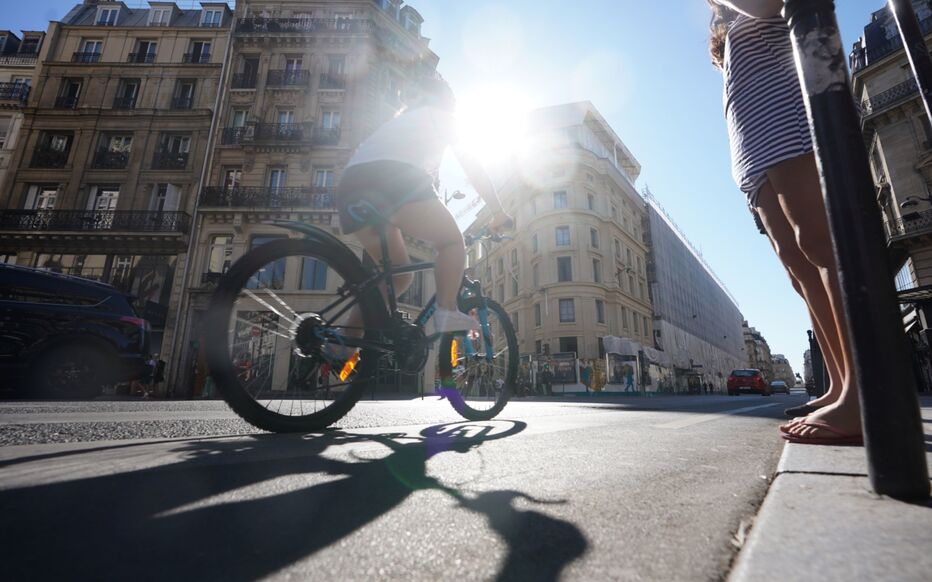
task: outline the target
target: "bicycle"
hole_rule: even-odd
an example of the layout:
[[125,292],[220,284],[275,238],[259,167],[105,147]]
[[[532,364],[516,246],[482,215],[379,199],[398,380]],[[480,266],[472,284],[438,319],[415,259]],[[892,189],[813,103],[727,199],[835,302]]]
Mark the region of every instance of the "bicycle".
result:
[[[482,294],[481,284],[465,276],[458,297],[460,311],[474,315],[480,330],[427,336],[423,328],[435,310],[435,296],[431,297],[414,320],[409,322],[400,311],[392,279],[394,275],[429,270],[435,265],[429,261],[394,267],[388,255],[384,219],[373,209],[360,208],[380,234],[383,260],[373,268],[366,268],[352,250],[335,236],[315,226],[293,221],[277,221],[272,224],[303,234],[303,238],[275,240],[254,248],[234,263],[220,281],[212,299],[205,326],[205,343],[211,376],[226,402],[243,420],[271,432],[305,432],[325,429],[350,411],[379,373],[419,373],[428,362],[431,345],[439,338],[438,366],[441,378],[453,377],[456,386],[437,391],[467,420],[489,420],[505,407],[517,376],[518,348],[513,325],[501,305]],[[363,324],[356,330],[337,323],[354,305],[360,306]],[[331,365],[326,388],[315,382],[294,380],[316,378],[324,363]],[[506,238],[485,230],[471,240],[499,241]],[[352,356],[342,360],[330,346],[340,346],[338,351],[355,350]],[[300,374],[289,373],[294,361],[300,362]],[[387,306],[378,287],[386,284]]]

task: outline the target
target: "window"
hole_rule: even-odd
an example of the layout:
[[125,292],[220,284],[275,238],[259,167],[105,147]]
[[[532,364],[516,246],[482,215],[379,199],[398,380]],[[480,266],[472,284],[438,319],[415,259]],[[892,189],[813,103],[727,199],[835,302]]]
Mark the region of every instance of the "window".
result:
[[629,274],[628,277],[628,289],[630,294],[632,295],[636,295],[637,293],[637,288],[635,285],[635,281],[633,275]]
[[[279,290],[284,288],[284,279],[285,275],[286,259],[282,258],[272,263],[268,264],[252,275],[246,285],[247,289],[268,289]],[[256,248],[267,243],[284,238],[280,236],[255,236],[251,242],[251,248]]]
[[633,330],[635,334],[639,334],[640,333],[639,328],[639,318],[638,314],[634,313],[632,318]]
[[596,322],[603,324],[605,323],[605,316],[604,301],[596,299],[595,302]]
[[640,256],[637,256],[636,259],[637,268],[637,272],[640,276],[644,276],[642,260]]
[[571,298],[567,299],[559,299],[559,322],[564,323],[575,322],[575,300]]
[[300,290],[315,290],[319,291],[326,290],[327,284],[327,267],[326,263],[313,258],[304,257],[303,261],[301,278],[299,284]]
[[303,64],[303,57],[285,57],[285,64],[284,68],[286,77],[292,78],[296,75],[302,70]]
[[321,113],[321,127],[325,129],[337,129],[341,127],[341,113],[337,111],[328,110]]
[[53,210],[55,206],[59,189],[59,185],[55,184],[34,184],[29,186],[25,205],[25,210]]
[[241,183],[242,175],[242,171],[241,167],[225,167],[222,172],[223,178],[223,186],[224,190],[229,191],[237,187]]
[[621,244],[619,240],[617,239],[613,239],[614,245],[614,254],[616,259],[620,260],[622,256],[621,249]]
[[614,222],[617,222],[618,218],[618,215],[617,206],[613,204],[611,206],[611,217]]
[[135,54],[130,59],[131,62],[140,63],[151,63],[155,61],[158,44],[156,41],[146,40],[140,40],[137,44],[137,49]]
[[596,283],[602,283],[602,272],[601,261],[598,259],[592,259],[593,277],[593,281]]
[[569,226],[559,226],[555,228],[555,243],[557,247],[566,246],[570,246],[570,230]]
[[290,109],[280,109],[277,114],[277,123],[280,125],[289,125],[295,123],[295,114],[294,110]]
[[108,8],[100,7],[97,14],[96,24],[102,26],[115,26],[117,22],[119,11],[117,8]]
[[122,79],[118,88],[117,95],[113,106],[118,109],[131,109],[135,107],[139,93],[140,83],[140,79]]
[[560,209],[567,208],[567,193],[564,191],[553,192],[553,205],[554,209]]
[[149,17],[149,26],[168,26],[170,23],[171,13],[171,9],[167,8],[154,8],[150,10]]
[[332,55],[328,57],[328,74],[332,77],[342,77],[345,73],[345,57],[341,55]]
[[517,266],[518,262],[518,258],[517,249],[512,249],[511,252],[511,265],[513,266]]
[[634,263],[632,257],[632,252],[630,248],[625,248],[626,254],[626,258],[627,260],[626,265],[629,267],[633,267]]
[[537,233],[534,233],[532,237],[532,252],[534,253],[538,253],[539,251],[539,239]]
[[225,273],[232,263],[233,245],[233,235],[225,234],[211,236],[210,240],[207,269],[207,273]]
[[173,212],[179,209],[181,189],[176,185],[164,183],[154,184],[149,206],[149,210],[155,212]]
[[75,55],[73,61],[83,63],[94,63],[99,62],[102,49],[102,41],[98,40],[84,40],[81,47],[81,51]]
[[565,282],[572,281],[572,261],[571,257],[557,257],[558,278],[558,282]]
[[534,303],[534,318],[535,326],[539,328],[542,324],[542,312],[540,303]]
[[513,325],[514,330],[517,334],[519,331],[519,312],[515,311],[510,316],[511,321]]
[[599,234],[597,229],[592,228],[590,231],[590,244],[592,248],[597,249],[599,248],[600,244],[599,238]]
[[248,109],[233,109],[231,113],[231,127],[236,128],[240,128],[245,127],[248,117]]
[[497,288],[497,297],[499,302],[502,303],[505,301],[505,293],[504,289],[505,289],[503,284],[499,284]]
[[497,273],[500,275],[504,273],[504,262],[503,258],[499,257],[496,262],[497,268]]
[[622,305],[622,326],[624,330],[629,329],[629,323],[628,308]]
[[539,275],[540,273],[539,264],[534,264],[532,267],[532,276],[533,286],[536,290],[540,285],[540,279]]
[[42,37],[34,36],[25,36],[19,48],[18,53],[22,55],[28,55],[37,54],[39,50],[39,45]]
[[643,318],[643,332],[645,336],[649,335],[649,326],[648,319],[645,315]]
[[81,91],[82,83],[81,79],[64,79],[62,83],[56,103],[56,107],[63,108],[76,108]]
[[511,284],[512,290],[512,295],[513,297],[518,295],[519,291],[519,281],[516,275],[511,278],[512,286]]
[[535,340],[535,353],[537,354],[541,354],[542,352],[542,341],[540,340]]
[[411,286],[397,298],[399,303],[421,307],[424,305],[425,290],[424,279],[425,271],[419,271],[414,274]]
[[191,49],[187,59],[188,62],[201,64],[209,62],[212,47],[212,43],[208,41],[192,41],[191,45]]
[[133,135],[106,135],[101,138],[97,153],[94,158],[93,163],[94,167],[108,169],[118,169],[126,167],[132,149]]
[[274,191],[284,188],[287,180],[287,172],[285,168],[273,168],[269,170],[268,179],[268,187]]
[[352,13],[335,13],[334,16],[336,22],[336,26],[337,30],[350,30],[352,22]]
[[178,79],[176,86],[175,95],[173,99],[172,106],[173,109],[191,109],[193,106],[195,86],[195,81],[190,79]]
[[202,15],[201,26],[204,27],[220,27],[222,22],[222,10],[204,10]]
[[588,193],[587,196],[587,206],[588,210],[593,211],[595,211],[595,197],[592,193]]
[[640,283],[639,281],[640,291],[640,296],[643,300],[647,301],[648,299],[648,295],[646,285],[642,280]]
[[333,169],[319,169],[315,171],[314,186],[320,188],[332,188],[334,184],[334,173]]
[[92,186],[90,194],[88,198],[87,209],[100,213],[109,213],[116,210],[118,200],[120,192],[118,185],[100,185],[98,186]]

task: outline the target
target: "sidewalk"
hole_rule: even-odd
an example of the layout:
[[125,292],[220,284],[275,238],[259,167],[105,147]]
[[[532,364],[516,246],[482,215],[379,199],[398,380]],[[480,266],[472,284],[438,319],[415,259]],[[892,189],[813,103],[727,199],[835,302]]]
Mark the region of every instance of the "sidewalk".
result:
[[[798,580],[841,581],[865,580],[928,581],[932,572],[932,501],[914,505],[875,495],[869,490],[864,447],[838,447],[786,444],[777,473],[729,578],[730,582],[792,581]],[[928,463],[932,468],[932,398],[924,397],[921,402]]]

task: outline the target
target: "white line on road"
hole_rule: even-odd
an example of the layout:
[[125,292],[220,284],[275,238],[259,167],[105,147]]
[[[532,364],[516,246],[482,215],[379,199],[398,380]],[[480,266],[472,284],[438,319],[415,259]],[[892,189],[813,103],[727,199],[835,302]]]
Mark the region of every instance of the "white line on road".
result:
[[662,424],[654,425],[655,428],[676,429],[684,428],[705,422],[716,420],[726,416],[774,406],[777,404],[775,403],[746,407],[725,411],[719,413],[701,414]]

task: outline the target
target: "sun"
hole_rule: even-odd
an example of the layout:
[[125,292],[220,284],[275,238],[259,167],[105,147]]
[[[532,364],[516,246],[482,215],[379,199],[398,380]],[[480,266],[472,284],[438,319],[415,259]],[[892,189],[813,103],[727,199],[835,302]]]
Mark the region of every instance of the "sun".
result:
[[521,147],[527,127],[527,117],[531,108],[529,100],[515,88],[504,86],[483,86],[459,94],[457,100],[457,110],[458,146],[487,164],[497,164],[505,161]]

